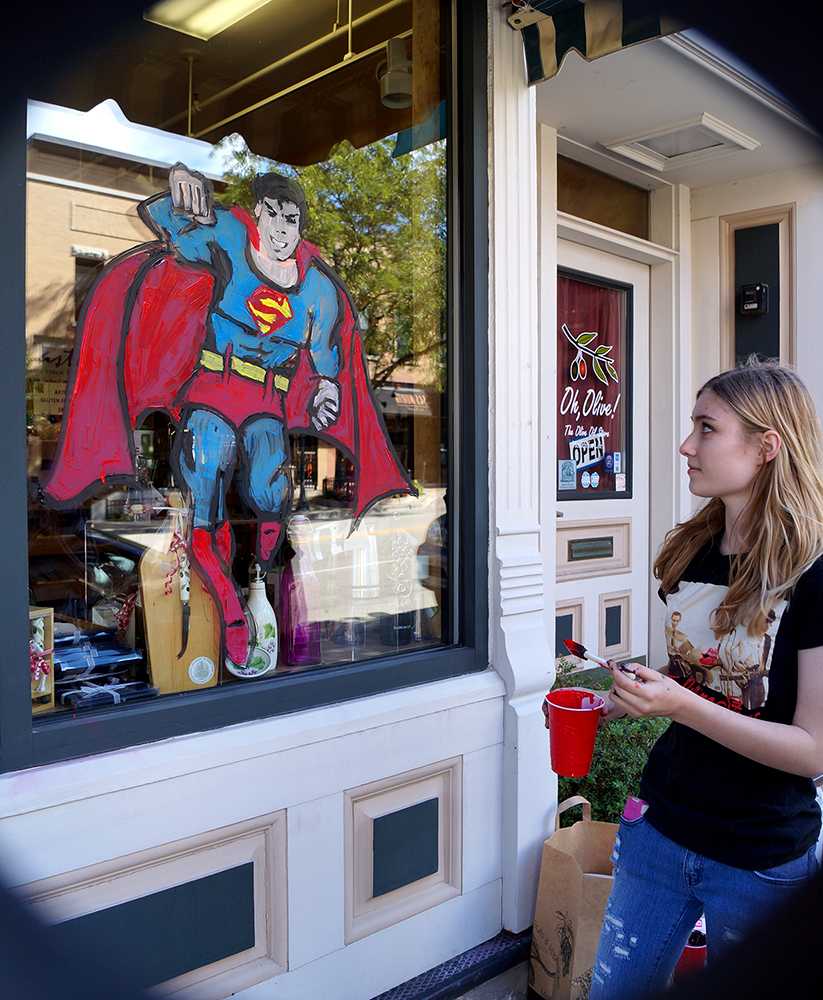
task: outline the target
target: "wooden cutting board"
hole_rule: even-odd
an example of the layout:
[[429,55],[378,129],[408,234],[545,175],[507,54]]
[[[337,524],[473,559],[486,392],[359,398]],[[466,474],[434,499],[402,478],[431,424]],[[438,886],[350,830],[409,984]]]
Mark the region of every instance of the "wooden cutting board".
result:
[[140,561],[139,572],[151,681],[161,694],[213,687],[218,683],[220,636],[219,618],[214,602],[196,571],[191,568],[189,634],[187,647],[182,657],[178,656],[182,642],[182,605],[180,595],[180,577],[176,555],[169,550],[172,539],[171,531],[162,539],[158,539],[158,546],[147,549]]

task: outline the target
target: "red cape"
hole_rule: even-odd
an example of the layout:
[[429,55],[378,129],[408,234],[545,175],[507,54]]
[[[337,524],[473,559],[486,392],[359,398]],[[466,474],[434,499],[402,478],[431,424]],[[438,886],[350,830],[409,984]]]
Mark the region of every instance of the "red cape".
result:
[[[48,504],[67,508],[116,484],[132,482],[135,476],[134,430],[148,411],[161,409],[179,421],[178,395],[196,368],[206,335],[206,321],[215,281],[209,270],[179,263],[162,243],[148,243],[121,254],[106,267],[90,293],[81,314],[71,376],[67,391],[62,432],[54,467],[44,487]],[[309,409],[318,381],[307,350],[302,350],[286,399],[286,422],[289,432],[314,434],[348,454],[355,467],[354,526],[372,504],[389,495],[415,492],[392,447],[369,383],[362,342],[348,294],[337,280],[342,313],[338,331],[341,353],[339,418],[320,434],[311,423]],[[313,262],[323,264],[318,250],[306,241],[301,241],[296,252],[300,282]],[[258,235],[252,219],[236,209],[247,224],[252,241]]]

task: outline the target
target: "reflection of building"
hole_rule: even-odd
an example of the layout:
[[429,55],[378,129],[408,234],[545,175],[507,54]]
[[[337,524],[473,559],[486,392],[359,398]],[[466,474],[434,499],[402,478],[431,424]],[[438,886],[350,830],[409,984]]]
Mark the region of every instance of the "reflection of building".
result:
[[77,317],[85,295],[107,260],[152,236],[137,217],[136,206],[141,199],[155,192],[165,183],[164,171],[153,171],[133,161],[110,156],[92,156],[52,142],[38,140],[29,146],[27,193],[27,240],[29,265],[26,290],[30,420],[39,427],[37,452],[30,454],[30,474],[35,475],[48,466],[56,443]]
[[376,393],[390,436],[398,454],[415,479],[423,484],[442,482],[444,478],[441,463],[440,442],[441,438],[440,421],[444,418],[440,412],[441,393],[427,391],[424,385],[417,384],[413,379],[420,373],[412,369],[401,373],[408,379],[404,382],[395,381],[377,389]]

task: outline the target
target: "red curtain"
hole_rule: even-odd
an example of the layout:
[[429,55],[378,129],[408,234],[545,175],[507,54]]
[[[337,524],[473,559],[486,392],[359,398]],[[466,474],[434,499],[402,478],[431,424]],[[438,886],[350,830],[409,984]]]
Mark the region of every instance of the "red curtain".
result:
[[[606,287],[566,275],[558,275],[557,342],[558,346],[557,427],[558,488],[561,496],[584,496],[616,491],[627,481],[628,464],[626,452],[625,413],[631,401],[626,397],[627,355],[626,331],[627,295],[626,289]],[[570,489],[571,471],[568,460],[575,460],[574,489]]]

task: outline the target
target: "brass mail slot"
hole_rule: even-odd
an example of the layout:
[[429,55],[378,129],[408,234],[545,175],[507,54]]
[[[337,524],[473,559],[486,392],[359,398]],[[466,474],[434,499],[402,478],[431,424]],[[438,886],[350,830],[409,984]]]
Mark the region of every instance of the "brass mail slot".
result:
[[562,581],[606,576],[631,572],[631,518],[612,518],[594,519],[562,521],[557,524],[556,539],[556,580]]
[[614,535],[600,537],[569,539],[568,544],[568,562],[597,559],[610,559],[614,557]]

